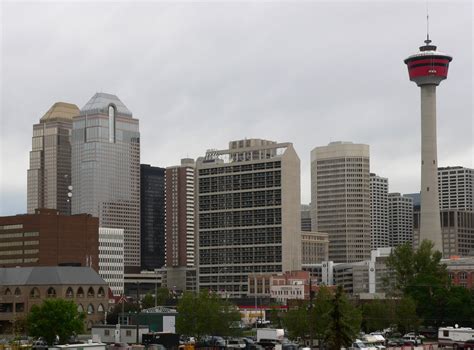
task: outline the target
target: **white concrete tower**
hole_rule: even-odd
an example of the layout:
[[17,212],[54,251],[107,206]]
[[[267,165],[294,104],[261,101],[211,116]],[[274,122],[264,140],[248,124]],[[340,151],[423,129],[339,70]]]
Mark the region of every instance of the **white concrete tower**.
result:
[[438,192],[438,175],[436,123],[436,88],[447,76],[449,63],[452,59],[452,57],[440,52],[436,51],[436,46],[432,45],[428,35],[424,45],[419,48],[420,51],[404,60],[408,67],[410,80],[415,82],[420,88],[421,92],[421,196],[420,229],[420,242],[425,239],[430,240],[434,243],[434,249],[443,252],[442,241]]

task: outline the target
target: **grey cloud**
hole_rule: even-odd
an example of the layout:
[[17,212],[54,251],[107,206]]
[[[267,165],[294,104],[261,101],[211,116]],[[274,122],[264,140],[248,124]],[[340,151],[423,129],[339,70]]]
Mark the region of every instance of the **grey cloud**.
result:
[[[312,148],[338,139],[371,144],[371,170],[389,178],[392,191],[415,192],[419,185],[419,90],[410,81],[402,59],[417,50],[425,35],[425,2],[393,2],[171,3],[154,2],[22,3],[4,2],[2,57],[1,164],[0,191],[2,195],[0,214],[21,212],[18,206],[7,205],[6,189],[13,189],[22,204],[26,195],[26,173],[31,140],[31,127],[53,103],[60,100],[83,105],[97,90],[117,94],[140,121],[142,144],[142,162],[162,166],[177,164],[182,156],[199,157],[209,148],[224,148],[231,139],[255,137],[294,142],[302,162],[302,201],[309,202],[309,153]],[[430,2],[431,35],[440,50],[454,55],[449,78],[439,89],[438,107],[440,164],[472,166],[472,3],[464,2]]]

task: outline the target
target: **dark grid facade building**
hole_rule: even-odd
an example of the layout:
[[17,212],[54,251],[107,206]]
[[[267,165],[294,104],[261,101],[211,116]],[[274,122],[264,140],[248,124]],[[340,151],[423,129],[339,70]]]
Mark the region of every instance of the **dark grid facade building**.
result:
[[163,267],[165,263],[165,245],[164,204],[165,200],[164,189],[164,185],[165,169],[144,164],[141,164],[141,182],[140,184],[141,190],[141,266],[142,270],[152,270]]
[[438,168],[438,181],[439,193],[440,209],[452,209],[474,211],[474,169],[457,166],[455,167],[442,167]]
[[[442,232],[443,246],[443,256],[447,258],[454,256],[462,256],[460,257],[474,256],[474,211],[454,210],[445,209],[440,211],[440,219]],[[420,242],[420,211],[414,211],[414,247],[418,247]]]
[[248,275],[256,273],[270,273],[301,269],[300,196],[300,161],[291,143],[280,143],[257,139],[249,139],[230,142],[228,150],[207,151],[205,158],[199,158],[196,165],[198,248],[198,288],[218,291],[230,297],[248,294]]

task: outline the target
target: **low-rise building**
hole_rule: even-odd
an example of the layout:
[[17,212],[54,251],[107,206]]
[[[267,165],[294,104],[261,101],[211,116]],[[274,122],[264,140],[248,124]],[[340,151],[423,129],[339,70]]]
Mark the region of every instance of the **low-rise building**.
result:
[[328,260],[329,244],[328,234],[320,232],[314,232],[303,231],[301,234],[302,256],[302,264],[311,264],[320,263]]
[[56,266],[60,265],[89,266],[98,272],[98,239],[99,219],[88,214],[68,215],[60,215],[59,211],[54,209],[36,209],[34,214],[29,214],[0,217],[0,266],[4,267],[29,266]]
[[108,287],[106,283],[95,271],[88,267],[59,266],[54,267],[32,267],[0,268],[0,333],[5,333],[17,319],[25,318],[33,306],[42,304],[45,299],[52,298],[59,298],[73,301],[77,305],[78,311],[86,313],[86,326],[89,330],[93,324],[103,323],[108,306]]

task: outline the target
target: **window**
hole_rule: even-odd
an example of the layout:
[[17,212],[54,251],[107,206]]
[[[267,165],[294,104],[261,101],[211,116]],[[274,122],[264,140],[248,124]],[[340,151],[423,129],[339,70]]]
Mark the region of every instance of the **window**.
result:
[[47,296],[48,298],[52,298],[56,297],[56,292],[54,288],[53,287],[49,287],[51,288],[48,288],[47,292]]
[[69,286],[66,292],[66,298],[72,298],[74,297],[74,293],[72,288],[70,287]]
[[126,336],[131,336],[132,334],[131,330],[126,330]]
[[87,295],[88,298],[93,298],[95,295],[94,290],[91,286],[88,290]]
[[104,290],[101,286],[98,290],[97,295],[99,297],[104,297],[105,295]]
[[104,313],[104,308],[102,304],[99,304],[98,309],[97,307],[97,312],[100,313]]
[[79,313],[83,313],[84,312],[84,308],[83,308],[82,304],[78,304],[77,309],[77,310]]
[[10,289],[8,288],[7,287],[4,293],[4,295],[7,295],[5,296],[10,295],[12,294]]
[[36,288],[33,288],[30,292],[30,298],[37,299],[35,298],[40,298],[40,293],[38,289],[38,288],[34,287]]
[[107,336],[111,335],[110,334],[110,330],[106,329],[104,331],[104,335]]
[[84,296],[84,292],[82,287],[79,287],[76,295],[78,299],[79,298],[83,298]]
[[15,290],[14,295],[16,296],[20,296],[21,295],[21,291],[20,288],[17,287]]
[[89,304],[87,309],[87,313],[89,314],[93,314],[94,312],[94,308],[92,304]]

